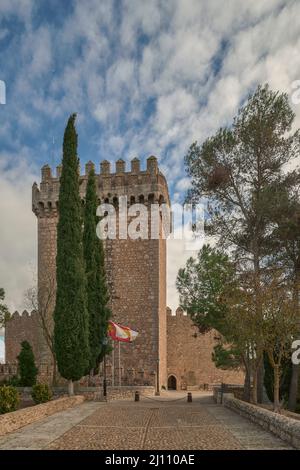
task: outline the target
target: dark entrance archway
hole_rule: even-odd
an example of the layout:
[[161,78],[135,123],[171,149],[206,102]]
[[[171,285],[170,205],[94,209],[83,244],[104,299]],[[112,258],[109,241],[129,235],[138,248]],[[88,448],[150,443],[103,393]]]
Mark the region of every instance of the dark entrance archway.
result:
[[175,376],[174,375],[170,375],[168,379],[168,390],[177,390],[177,380]]

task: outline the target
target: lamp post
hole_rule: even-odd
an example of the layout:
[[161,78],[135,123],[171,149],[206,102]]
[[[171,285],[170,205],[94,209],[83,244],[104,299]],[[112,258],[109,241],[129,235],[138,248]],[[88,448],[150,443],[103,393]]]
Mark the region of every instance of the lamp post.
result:
[[159,358],[157,359],[156,368],[156,390],[155,395],[158,396],[160,395],[159,378]]
[[102,343],[105,348],[104,356],[103,361],[103,395],[106,400],[107,397],[107,386],[106,369],[106,347],[108,343],[108,341],[107,337],[104,337]]

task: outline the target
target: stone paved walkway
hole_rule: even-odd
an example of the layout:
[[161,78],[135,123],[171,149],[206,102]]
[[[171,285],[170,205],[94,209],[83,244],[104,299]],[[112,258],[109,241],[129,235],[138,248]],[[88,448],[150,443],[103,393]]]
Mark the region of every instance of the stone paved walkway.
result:
[[[124,449],[168,450],[175,449],[189,450],[216,449],[236,450],[243,449],[289,449],[290,447],[281,440],[233,412],[219,405],[214,404],[210,395],[193,392],[193,403],[186,403],[186,394],[179,392],[171,392],[162,397],[150,399],[144,398],[138,403],[123,401],[108,403],[85,403],[75,408],[56,414],[41,421],[25,427],[0,439],[0,449],[113,449],[117,450]],[[182,396],[185,400],[176,400]]]

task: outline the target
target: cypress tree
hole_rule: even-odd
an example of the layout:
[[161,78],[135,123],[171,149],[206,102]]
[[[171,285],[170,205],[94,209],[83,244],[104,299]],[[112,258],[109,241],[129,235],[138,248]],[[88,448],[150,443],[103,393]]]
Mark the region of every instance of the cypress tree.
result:
[[97,236],[96,232],[97,220],[96,215],[97,203],[96,180],[93,168],[89,173],[86,195],[84,226],[84,234],[83,238],[85,263],[86,267],[87,283],[88,312],[89,316],[89,345],[90,349],[89,372],[96,368],[102,358],[104,346],[103,340],[107,332],[107,323],[109,316],[109,309],[107,308],[108,296],[107,288],[106,284],[104,250],[102,241]]
[[111,317],[111,312],[107,304],[109,300],[109,296],[106,279],[105,263],[105,259],[103,241],[100,239],[98,239],[98,246],[99,248],[96,253],[97,267],[97,286],[99,286],[97,292],[98,300],[100,307],[100,315],[101,321],[100,338],[101,350],[96,362],[97,369],[104,356],[104,355],[109,353],[113,350],[111,344],[107,342],[107,338],[108,322]]
[[17,358],[18,360],[18,371],[20,379],[20,385],[26,387],[30,387],[35,385],[37,377],[38,370],[35,364],[35,360],[32,348],[28,341],[23,341],[21,344],[21,350]]
[[72,114],[69,119],[64,134],[63,149],[62,172],[60,180],[59,209],[59,219],[57,229],[57,252],[56,265],[57,281],[56,304],[54,314],[54,340],[58,369],[61,375],[69,381],[69,395],[73,394],[73,381],[79,380],[85,373],[88,367],[89,358],[88,329],[88,320],[85,267],[83,251],[82,234],[82,208],[79,190],[79,160],[77,156],[77,135],[75,127],[76,114]]

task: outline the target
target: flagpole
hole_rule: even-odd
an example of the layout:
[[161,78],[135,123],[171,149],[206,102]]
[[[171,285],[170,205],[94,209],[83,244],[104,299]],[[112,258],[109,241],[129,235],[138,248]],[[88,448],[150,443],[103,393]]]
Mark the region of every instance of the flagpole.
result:
[[119,371],[119,386],[121,386],[121,355],[120,350],[121,352],[120,347],[120,341],[117,343],[119,343],[118,356],[118,361],[119,365],[118,363]]
[[107,337],[104,337],[102,343],[104,347],[104,351],[103,366],[103,396],[106,401],[107,398],[107,385],[106,366],[106,349],[108,342],[108,341]]
[[112,385],[114,388],[114,382],[115,366],[114,348],[113,346],[112,355]]

